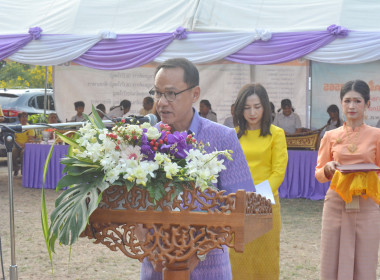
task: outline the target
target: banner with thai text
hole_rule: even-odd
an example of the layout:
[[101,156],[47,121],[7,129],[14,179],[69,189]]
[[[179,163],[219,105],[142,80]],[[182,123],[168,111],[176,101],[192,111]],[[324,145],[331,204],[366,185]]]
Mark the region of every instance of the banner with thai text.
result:
[[370,86],[371,104],[367,114],[366,124],[375,126],[380,118],[380,62],[375,62],[363,64],[349,65],[330,64],[314,62],[312,64],[312,87],[311,126],[316,129],[324,126],[327,122],[329,118],[327,111],[328,106],[332,104],[336,104],[340,110],[340,117],[342,118],[340,95],[340,90],[343,84],[348,81],[358,79],[364,80]]

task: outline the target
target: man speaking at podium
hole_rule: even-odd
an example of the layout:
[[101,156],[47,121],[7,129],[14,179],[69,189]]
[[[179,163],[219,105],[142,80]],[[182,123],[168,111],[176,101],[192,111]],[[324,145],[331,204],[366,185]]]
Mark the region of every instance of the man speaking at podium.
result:
[[[198,142],[209,143],[211,146],[205,148],[207,152],[211,152],[215,150],[233,150],[232,161],[225,160],[226,169],[220,173],[216,187],[220,190],[224,190],[228,193],[233,193],[240,189],[245,189],[248,191],[256,191],[253,182],[246,160],[235,132],[233,129],[208,120],[199,116],[193,105],[200,96],[199,77],[199,73],[194,64],[183,58],[168,59],[156,68],[154,85],[149,94],[154,98],[157,112],[160,116],[163,123],[170,125],[172,132],[177,131],[190,131]],[[191,279],[225,280],[232,279],[232,276],[227,247],[223,246],[223,250],[219,249],[211,250],[203,261],[195,260],[198,264],[191,274]],[[141,268],[141,279],[145,280],[152,279],[162,279],[162,273],[155,271],[151,263],[145,258]]]

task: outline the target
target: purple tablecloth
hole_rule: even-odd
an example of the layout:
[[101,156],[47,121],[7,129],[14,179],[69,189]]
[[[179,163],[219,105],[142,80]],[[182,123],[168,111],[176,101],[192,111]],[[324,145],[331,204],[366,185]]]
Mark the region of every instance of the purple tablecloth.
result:
[[[283,182],[279,189],[279,196],[282,198],[305,198],[313,200],[323,199],[329,187],[329,183],[320,184],[315,178],[314,174],[317,158],[318,151],[288,150],[289,159],[285,177]],[[51,146],[39,144],[26,144],[24,155],[22,186],[32,188],[42,188],[43,167]],[[56,145],[54,149],[48,170],[45,184],[45,188],[50,189],[55,189],[57,183],[62,176],[62,172],[64,165],[60,164],[60,159],[66,155],[68,150],[68,145]]]
[[279,194],[280,198],[305,198],[313,200],[319,200],[324,198],[330,183],[319,183],[315,178],[315,170],[318,152],[316,151],[292,150],[288,150],[288,154],[289,158],[285,178],[279,189]]
[[[23,169],[22,186],[30,188],[42,188],[43,178],[43,172],[44,164],[48,155],[51,145],[39,144],[26,144],[25,147],[23,162]],[[56,145],[54,148],[51,159],[49,165],[45,182],[45,189],[55,189],[57,183],[63,175],[62,174],[63,168],[64,170],[64,165],[60,164],[60,160],[67,155],[68,149],[68,145]]]

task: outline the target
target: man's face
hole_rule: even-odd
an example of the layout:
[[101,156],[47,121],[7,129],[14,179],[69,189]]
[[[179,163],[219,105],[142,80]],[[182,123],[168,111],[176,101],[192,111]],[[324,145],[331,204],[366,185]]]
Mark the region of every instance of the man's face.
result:
[[292,112],[292,108],[290,106],[286,106],[282,108],[283,112],[283,113],[285,116],[289,116]]
[[[178,94],[173,102],[168,102],[163,95],[157,103],[157,111],[161,118],[162,122],[170,125],[174,130],[183,131],[188,129],[192,121],[193,113],[192,104],[199,98],[200,88],[197,86],[182,93]],[[184,70],[181,68],[161,68],[157,73],[155,80],[155,89],[162,93],[175,92],[179,92],[188,88],[189,86],[184,81]]]
[[84,111],[84,107],[80,106],[76,108],[77,113],[82,114]]

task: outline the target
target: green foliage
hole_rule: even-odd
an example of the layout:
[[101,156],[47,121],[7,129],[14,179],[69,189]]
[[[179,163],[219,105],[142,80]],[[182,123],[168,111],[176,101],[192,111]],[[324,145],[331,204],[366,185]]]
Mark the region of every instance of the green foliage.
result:
[[28,123],[30,124],[43,123],[47,123],[48,121],[48,115],[40,114],[32,114],[34,115],[29,115],[28,118]]
[[[0,61],[0,88],[45,88],[45,76],[46,68],[43,66],[35,66],[23,64],[11,61]],[[48,68],[48,72],[47,87],[52,89],[52,68],[50,65]]]

